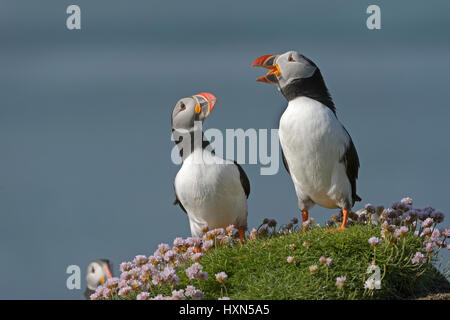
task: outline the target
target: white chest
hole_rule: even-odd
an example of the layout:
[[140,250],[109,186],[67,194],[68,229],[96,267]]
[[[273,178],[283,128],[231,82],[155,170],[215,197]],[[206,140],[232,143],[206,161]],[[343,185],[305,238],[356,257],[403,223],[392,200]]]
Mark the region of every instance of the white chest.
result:
[[[218,158],[209,154],[206,158],[204,162],[196,160],[193,154],[186,159],[177,175],[175,179],[175,186],[178,197],[186,210],[190,221],[192,235],[196,236],[200,236],[202,226],[206,225],[212,228],[226,227],[231,224],[242,227],[246,226],[247,208],[247,201],[244,190],[241,184],[239,171],[235,164],[231,161]],[[207,153],[207,151],[198,151],[200,152]],[[212,162],[209,160],[217,160]]]
[[279,132],[280,142],[291,172],[291,176],[297,189],[300,189],[314,200],[319,203],[321,198],[326,198],[333,182],[333,174],[339,164],[341,167],[340,160],[345,151],[346,145],[348,142],[348,137],[345,130],[331,110],[319,102],[306,97],[301,97],[290,101],[280,120],[280,127]]
[[306,97],[301,97],[294,100],[290,101],[286,110],[283,114],[280,120],[280,138],[282,145],[287,147],[286,152],[295,151],[299,152],[298,156],[309,154],[308,159],[312,156],[319,155],[327,156],[330,153],[334,154],[337,151],[345,152],[345,145],[348,139],[344,129],[331,110],[319,102]]

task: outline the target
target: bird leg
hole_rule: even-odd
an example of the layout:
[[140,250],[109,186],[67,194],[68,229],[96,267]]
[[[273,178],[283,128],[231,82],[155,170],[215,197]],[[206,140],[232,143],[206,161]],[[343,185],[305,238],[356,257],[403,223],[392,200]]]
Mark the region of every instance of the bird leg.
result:
[[302,221],[305,222],[308,220],[308,211],[306,210],[302,210]]
[[195,253],[201,253],[201,248],[199,247],[195,247],[193,251]]
[[346,225],[349,211],[346,209],[344,209],[342,210],[343,214],[343,218],[342,222],[341,227],[336,229],[328,230],[329,232],[342,231],[344,230]]
[[243,241],[245,233],[244,229],[238,229],[239,236],[240,240],[240,243],[243,244]]
[[302,231],[306,231],[306,227],[303,224],[305,222],[308,220],[308,211],[306,210],[302,210],[302,227]]
[[343,219],[340,230],[344,230],[347,222],[348,215],[348,211],[347,209],[343,209]]

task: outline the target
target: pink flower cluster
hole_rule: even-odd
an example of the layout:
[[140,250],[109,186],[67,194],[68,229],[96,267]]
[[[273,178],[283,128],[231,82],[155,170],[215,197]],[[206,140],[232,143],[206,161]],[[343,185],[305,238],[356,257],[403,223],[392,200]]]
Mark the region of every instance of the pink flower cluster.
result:
[[219,229],[209,230],[205,228],[203,237],[191,237],[184,239],[179,237],[174,239],[172,247],[163,243],[159,245],[157,249],[151,256],[137,255],[132,262],[123,262],[120,266],[121,273],[119,278],[110,278],[91,295],[92,300],[126,299],[132,297],[132,293],[136,294],[136,300],[183,300],[187,298],[194,299],[202,299],[203,293],[192,285],[188,285],[185,289],[173,290],[171,296],[165,296],[161,295],[151,296],[152,287],[168,286],[173,287],[180,285],[180,279],[177,272],[193,261],[194,263],[185,269],[186,276],[191,280],[195,279],[204,280],[208,279],[208,273],[203,271],[203,266],[199,263],[204,253],[216,246],[221,245],[231,245],[237,241],[232,237],[236,229],[232,225],[224,229]]
[[[359,217],[357,221],[364,223],[381,223],[381,237],[388,243],[394,243],[405,237],[409,232],[424,239],[423,244],[423,252],[417,252],[411,260],[412,264],[422,264],[426,262],[425,254],[430,255],[437,252],[441,248],[445,248],[450,249],[446,239],[450,236],[450,229],[438,230],[437,225],[443,221],[445,217],[443,213],[431,207],[419,208],[412,207],[413,200],[408,197],[392,204],[391,208],[377,207],[370,205],[366,205],[365,209],[358,213]],[[368,243],[375,247],[380,244],[381,239],[372,236]]]

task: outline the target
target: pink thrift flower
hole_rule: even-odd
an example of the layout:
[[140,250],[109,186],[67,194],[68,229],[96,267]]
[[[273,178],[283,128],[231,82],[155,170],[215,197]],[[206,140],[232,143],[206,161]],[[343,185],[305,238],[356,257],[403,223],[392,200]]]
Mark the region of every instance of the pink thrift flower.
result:
[[178,291],[176,290],[172,291],[172,300],[184,300],[186,299],[184,294],[184,290],[182,289],[178,290]]
[[163,262],[163,258],[159,255],[153,255],[148,258],[148,262],[152,264],[153,265],[157,265]]
[[118,296],[124,297],[126,296],[131,292],[132,288],[128,286],[121,288],[118,293],[120,295]]
[[234,233],[235,229],[234,225],[229,225],[226,229],[226,233],[230,236]]
[[185,243],[183,239],[180,237],[178,237],[174,239],[173,244],[174,247],[179,247],[179,248],[183,247]]
[[380,239],[376,237],[371,237],[368,241],[368,243],[374,247],[375,247],[381,243],[381,239]]
[[408,228],[404,226],[401,227],[395,230],[394,236],[397,238],[401,238],[405,236],[405,235],[408,231]]
[[346,279],[346,277],[344,276],[340,277],[337,277],[336,280],[336,285],[338,289],[342,289],[344,286]]
[[425,259],[424,255],[420,252],[416,252],[415,256],[412,258],[411,262],[414,264],[421,264],[425,263],[426,260]]
[[429,242],[428,241],[425,245],[425,249],[428,254],[433,253],[431,252],[435,252],[434,251],[433,243]]
[[214,242],[211,240],[205,240],[203,243],[203,250],[206,251],[210,250],[214,245]]
[[433,223],[433,219],[431,218],[426,218],[422,223],[422,227],[426,228],[430,227]]
[[249,240],[252,241],[256,239],[257,237],[258,232],[257,231],[255,228],[253,228],[250,233],[249,236]]
[[136,300],[148,300],[150,295],[148,292],[141,292],[141,293],[137,295]]
[[223,283],[228,279],[228,275],[224,272],[220,272],[215,275],[216,279],[219,283]]
[[196,262],[200,261],[200,260],[203,256],[203,254],[201,253],[196,253],[192,255],[191,258],[192,261]]
[[111,296],[112,294],[112,290],[108,288],[104,288],[103,293],[103,298],[108,300],[112,298]]
[[90,295],[90,300],[101,300],[101,297],[98,293],[94,293]]
[[125,272],[131,270],[133,268],[133,264],[130,262],[122,262],[120,265],[120,270],[121,272]]
[[188,285],[185,290],[185,296],[190,297],[195,300],[198,300],[204,297],[203,293],[199,290],[197,290],[194,286],[190,285]]
[[428,227],[423,230],[423,234],[427,236],[431,235],[431,228]]
[[313,265],[309,267],[309,270],[311,274],[314,274],[316,271],[317,273],[318,267],[317,265]]
[[404,204],[412,206],[411,205],[413,204],[413,200],[410,197],[406,197],[400,200],[400,202]]
[[170,250],[170,249],[169,245],[165,244],[166,243],[162,243],[158,245],[158,247],[157,252],[161,254],[162,255],[169,250]]
[[134,260],[135,261],[133,261],[136,266],[141,266],[147,263],[148,261],[147,257],[143,255],[137,255]]
[[441,235],[439,230],[437,229],[435,229],[432,233],[430,239],[435,242],[439,242],[441,241],[440,237]]
[[185,270],[187,276],[190,280],[195,279],[205,279],[205,281],[208,277],[208,275],[206,272],[202,272],[203,266],[202,267],[199,263],[195,263]]
[[450,229],[448,228],[444,229],[442,232],[442,236],[446,238],[449,238],[450,236]]
[[114,277],[112,278],[107,279],[105,283],[105,287],[106,287],[112,290],[116,288],[117,288],[118,285],[120,280],[119,279],[119,278]]

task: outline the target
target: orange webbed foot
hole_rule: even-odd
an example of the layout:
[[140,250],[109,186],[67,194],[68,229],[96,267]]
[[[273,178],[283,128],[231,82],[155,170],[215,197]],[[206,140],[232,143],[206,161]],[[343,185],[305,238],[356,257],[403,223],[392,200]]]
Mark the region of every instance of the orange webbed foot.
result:
[[308,230],[307,226],[304,225],[305,222],[308,221],[308,215],[309,215],[307,210],[302,210],[302,231],[306,231]]
[[340,228],[333,229],[329,230],[326,230],[326,232],[334,232],[341,231],[345,230],[346,222],[347,224],[348,215],[349,211],[346,209],[344,209],[342,210],[343,214],[343,220]]
[[239,229],[238,231],[240,240],[240,244],[242,245],[244,241],[245,236],[245,232],[244,229]]

